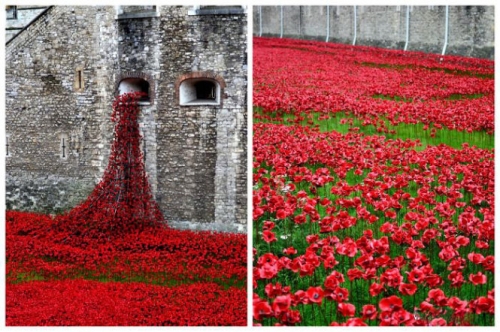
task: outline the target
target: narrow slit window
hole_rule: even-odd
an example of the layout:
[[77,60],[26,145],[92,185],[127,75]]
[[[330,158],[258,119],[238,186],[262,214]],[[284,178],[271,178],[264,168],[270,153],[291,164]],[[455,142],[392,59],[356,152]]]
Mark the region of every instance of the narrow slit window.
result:
[[83,71],[83,67],[77,67],[74,74],[74,90],[77,92],[83,92],[84,90],[84,79],[85,79]]
[[62,138],[61,136],[61,146],[60,144],[61,150],[61,157],[62,159],[66,159],[68,154],[68,141],[67,137],[63,136]]
[[9,157],[10,155],[10,147],[9,142],[9,138],[7,135],[6,140],[6,156]]
[[65,138],[62,138],[62,157],[65,158],[66,156],[66,151]]

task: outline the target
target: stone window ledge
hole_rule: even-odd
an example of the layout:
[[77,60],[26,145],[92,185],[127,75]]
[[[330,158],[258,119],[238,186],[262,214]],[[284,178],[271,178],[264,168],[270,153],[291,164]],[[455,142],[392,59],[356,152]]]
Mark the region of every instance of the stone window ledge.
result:
[[246,12],[245,8],[242,7],[238,8],[225,7],[221,6],[221,8],[197,8],[199,7],[192,8],[188,10],[188,15],[190,16],[194,16],[199,15],[197,16],[206,15],[244,15]]
[[201,100],[199,99],[197,100],[180,104],[180,106],[191,106],[206,105],[210,105],[219,106],[221,102],[217,101],[207,100]]
[[155,11],[150,11],[152,12],[145,12],[129,13],[125,13],[117,15],[116,20],[133,19],[149,18],[160,17],[160,13]]

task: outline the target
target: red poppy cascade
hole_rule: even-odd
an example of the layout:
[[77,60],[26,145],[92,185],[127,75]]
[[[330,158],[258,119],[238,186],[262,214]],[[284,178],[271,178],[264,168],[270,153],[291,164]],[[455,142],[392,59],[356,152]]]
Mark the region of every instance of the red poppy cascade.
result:
[[77,235],[82,232],[88,237],[108,239],[114,235],[140,230],[146,227],[166,225],[164,218],[157,204],[153,198],[147,176],[140,146],[142,138],[139,130],[138,119],[140,110],[138,102],[144,93],[140,92],[133,92],[120,95],[115,100],[113,105],[112,120],[115,124],[114,138],[107,167],[101,180],[87,199],[82,203],[67,213],[58,218],[60,227],[73,230]]

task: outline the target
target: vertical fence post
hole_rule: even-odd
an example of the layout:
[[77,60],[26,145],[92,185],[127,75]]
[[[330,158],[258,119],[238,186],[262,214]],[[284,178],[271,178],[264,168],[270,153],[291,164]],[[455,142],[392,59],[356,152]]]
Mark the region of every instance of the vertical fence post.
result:
[[357,32],[357,8],[355,4],[354,9],[354,33],[353,44],[351,45],[355,45],[356,44]]
[[279,6],[281,7],[280,24],[281,22],[280,27],[280,38],[284,37],[283,36],[283,6]]
[[301,38],[302,34],[302,6],[299,6],[299,35]]
[[409,19],[410,11],[410,7],[411,6],[407,5],[406,18],[406,39],[404,49],[404,51],[406,51],[409,43],[409,25],[410,21]]
[[445,54],[448,42],[448,38],[449,22],[449,7],[450,6],[446,5],[445,16],[445,40],[442,52],[442,56],[443,55]]
[[331,6],[327,6],[327,25],[326,38],[326,42],[330,41],[329,40],[330,25],[330,21],[329,8]]
[[259,6],[259,37],[262,37],[262,6]]

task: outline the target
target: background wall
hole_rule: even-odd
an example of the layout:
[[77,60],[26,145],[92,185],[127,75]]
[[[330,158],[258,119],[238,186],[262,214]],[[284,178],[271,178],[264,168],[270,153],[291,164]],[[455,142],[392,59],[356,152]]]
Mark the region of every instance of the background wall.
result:
[[[328,41],[341,43],[352,44],[354,39],[354,6],[283,6],[283,25],[281,25],[281,6],[253,6],[253,35],[280,37],[282,32],[283,37],[303,39],[326,40],[328,23],[327,18],[329,12],[329,36]],[[446,54],[469,56],[494,59],[494,6],[449,6],[449,30]],[[356,44],[396,49],[403,49],[406,41],[406,28],[407,6],[356,6]],[[445,6],[410,6],[409,21],[409,39],[408,50],[441,53],[445,42]]]

